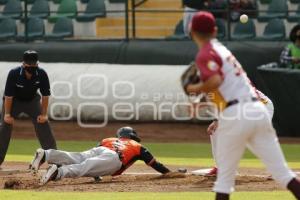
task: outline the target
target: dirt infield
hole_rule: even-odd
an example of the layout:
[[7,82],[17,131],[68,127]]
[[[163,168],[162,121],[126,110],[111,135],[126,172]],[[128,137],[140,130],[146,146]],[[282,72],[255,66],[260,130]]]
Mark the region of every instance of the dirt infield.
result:
[[[0,175],[0,187],[4,189],[23,190],[46,191],[74,191],[81,192],[79,191],[127,192],[178,192],[183,191],[187,192],[206,191],[211,191],[215,178],[216,177],[211,177],[197,176],[188,174],[183,178],[163,178],[161,175],[153,173],[153,170],[146,166],[142,165],[135,165],[125,174],[118,177],[104,177],[102,181],[96,183],[93,178],[88,178],[66,179],[54,182],[50,182],[46,185],[42,186],[39,185],[39,178],[41,174],[34,176],[29,173],[25,173],[6,175]],[[239,191],[267,191],[282,190],[266,173],[261,170],[253,169],[242,169],[237,177],[236,188]],[[27,170],[28,164],[24,163],[8,162],[3,167],[5,168]],[[197,169],[195,168],[189,167],[188,171]],[[171,168],[176,169],[176,165]],[[40,171],[44,172],[45,168]]]
[[[0,188],[19,190],[52,191],[100,191],[113,192],[117,191],[122,192],[158,192],[199,191],[211,191],[215,178],[211,177],[188,175],[184,178],[165,179],[158,174],[153,174],[154,171],[148,167],[143,165],[135,165],[126,172],[128,173],[115,178],[109,177],[105,177],[101,182],[96,183],[93,178],[63,179],[65,180],[50,183],[44,186],[39,186],[39,176],[34,176],[29,173],[25,173],[6,175],[0,175]],[[123,126],[129,125],[134,127],[138,132],[143,141],[150,142],[209,142],[209,138],[206,132],[207,125],[176,123],[172,124],[146,123],[142,124],[112,123],[103,128],[87,129],[81,128],[74,122],[51,122],[54,134],[57,140],[81,140],[98,141],[103,138],[114,136],[117,129]],[[274,181],[269,178],[268,174],[260,169],[241,169],[237,177],[236,188],[239,191],[272,191],[281,189]],[[34,130],[32,124],[27,121],[19,120],[14,127],[13,138],[31,139],[35,138]],[[17,169],[25,171],[28,167],[28,163],[5,162],[2,169]],[[283,138],[280,142],[291,143],[300,143],[300,139],[295,139]],[[186,166],[189,171],[197,169],[191,166]],[[175,169],[179,166],[171,166]],[[137,175],[136,173],[143,173]]]

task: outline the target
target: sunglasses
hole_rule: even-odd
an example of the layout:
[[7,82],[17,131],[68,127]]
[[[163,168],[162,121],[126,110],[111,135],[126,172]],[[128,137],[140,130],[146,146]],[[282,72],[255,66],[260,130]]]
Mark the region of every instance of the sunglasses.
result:
[[300,39],[300,35],[296,35],[296,39]]

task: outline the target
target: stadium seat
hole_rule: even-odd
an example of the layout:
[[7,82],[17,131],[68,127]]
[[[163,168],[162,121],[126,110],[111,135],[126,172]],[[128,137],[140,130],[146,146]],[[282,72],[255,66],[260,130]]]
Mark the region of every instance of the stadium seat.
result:
[[109,0],[110,3],[123,3],[127,0]]
[[219,39],[224,39],[226,35],[226,28],[224,19],[217,18],[216,20],[216,24],[218,28],[218,32],[217,37]]
[[273,19],[269,21],[264,30],[263,34],[262,39],[267,40],[284,40],[286,36],[285,24],[284,24],[283,20],[279,19]]
[[30,12],[30,17],[32,17],[47,18],[49,16],[50,12],[50,10],[49,5],[47,0],[35,0],[34,4],[33,4],[31,9]]
[[20,0],[10,0],[6,3],[1,16],[0,15],[0,19],[7,18],[7,17],[12,18],[19,19],[22,15],[22,8]]
[[287,19],[289,22],[298,22],[300,18],[300,3],[297,8],[297,11],[293,14],[289,13],[289,15]]
[[48,20],[50,23],[54,23],[56,22],[58,18],[65,17],[74,18],[77,14],[77,8],[76,1],[74,0],[62,0],[62,2],[60,4],[57,12],[56,15],[53,15],[48,18]]
[[73,26],[72,19],[65,17],[61,17],[60,19],[59,17],[54,25],[53,29],[52,34],[47,35],[46,38],[47,39],[63,39],[65,37],[72,37],[73,35]]
[[270,0],[260,0],[260,3],[263,4],[268,4],[272,1]]
[[87,22],[94,21],[96,17],[105,17],[106,15],[106,8],[104,0],[90,0],[87,5],[86,9],[83,15],[78,15],[77,17],[77,21],[82,22]]
[[8,0],[0,0],[0,5],[6,4]]
[[89,2],[89,0],[80,0],[82,4],[83,3],[84,4]]
[[8,39],[13,38],[17,35],[17,28],[15,20],[11,18],[4,18],[0,23],[0,40],[4,40]]
[[183,24],[183,20],[181,19],[177,24],[174,31],[174,35],[184,35]]
[[[36,1],[34,0],[27,0],[28,5],[29,4],[32,4]],[[25,2],[25,0],[20,0],[23,1]]]
[[269,5],[268,9],[266,13],[260,13],[259,17],[258,15],[258,20],[262,22],[265,22],[271,19],[276,18],[286,18],[288,13],[288,8],[287,1],[285,0],[272,0]]
[[[37,18],[31,17],[33,18],[29,18],[27,26],[28,34],[28,36],[27,34],[29,40],[35,40],[33,39],[43,38],[43,37],[45,33],[45,28],[43,19],[39,18]],[[25,32],[21,34],[20,33],[19,38],[24,38],[25,34]]]
[[294,4],[299,3],[300,3],[300,0],[290,0],[291,3],[296,3]]
[[185,36],[185,35],[183,27],[183,20],[181,19],[176,25],[173,35],[169,36],[166,37],[167,40],[179,40],[186,39],[189,37]]
[[234,28],[233,34],[232,35],[232,39],[239,40],[248,39],[252,39],[256,37],[256,29],[254,23],[252,19],[249,19],[247,23],[244,24],[240,22],[238,22]]
[[63,0],[51,0],[56,4],[60,4],[62,1]]

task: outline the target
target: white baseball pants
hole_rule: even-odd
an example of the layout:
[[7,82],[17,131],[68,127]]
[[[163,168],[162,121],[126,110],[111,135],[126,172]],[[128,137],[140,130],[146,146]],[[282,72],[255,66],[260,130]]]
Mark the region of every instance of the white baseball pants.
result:
[[[212,151],[212,155],[215,161],[216,166],[218,166],[216,158],[216,154],[217,142],[217,134],[216,132],[211,135],[210,136],[211,145]],[[265,105],[271,119],[273,118],[274,112],[274,106],[272,101],[266,96],[263,98],[267,98],[268,101],[267,104],[263,104]]]
[[272,174],[273,178],[284,187],[296,176],[288,167],[281,149],[267,109],[261,102],[250,102],[246,103],[240,103],[229,107],[222,112],[219,120],[219,124],[216,133],[216,156],[218,168],[218,173],[216,182],[213,190],[216,192],[230,194],[234,189],[234,184],[236,171],[240,160],[245,150],[246,146],[259,158],[261,159],[266,166],[268,171]]
[[112,175],[121,168],[122,164],[117,153],[105,147],[95,147],[95,148],[82,152],[69,152],[57,150],[50,149],[45,151],[46,161],[50,164],[54,164],[63,165],[58,170],[58,179],[63,178],[72,178],[85,176],[88,177],[95,177],[99,176]]

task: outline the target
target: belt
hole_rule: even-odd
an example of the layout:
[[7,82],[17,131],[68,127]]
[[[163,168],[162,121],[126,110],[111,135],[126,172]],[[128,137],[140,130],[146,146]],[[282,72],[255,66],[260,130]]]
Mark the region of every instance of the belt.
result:
[[[240,103],[242,101],[240,101],[236,99],[229,101],[226,106],[226,108],[227,108],[233,105]],[[253,102],[257,101],[259,100],[255,97],[253,97],[249,100]]]

